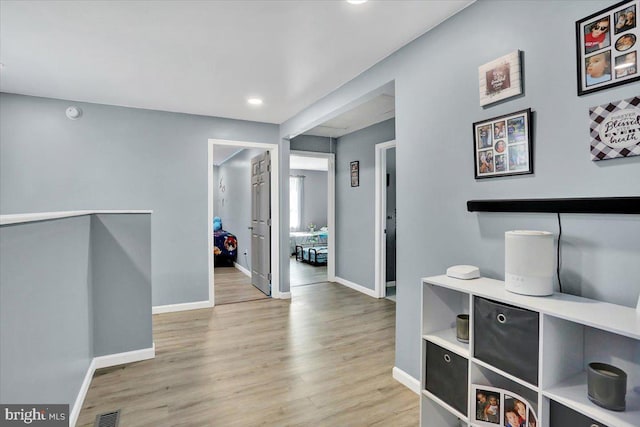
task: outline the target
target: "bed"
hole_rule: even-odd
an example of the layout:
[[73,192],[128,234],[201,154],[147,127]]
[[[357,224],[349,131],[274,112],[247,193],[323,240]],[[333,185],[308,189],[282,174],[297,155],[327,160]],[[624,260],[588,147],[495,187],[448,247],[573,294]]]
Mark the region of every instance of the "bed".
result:
[[307,231],[303,232],[290,232],[290,251],[291,255],[296,254],[296,246],[327,246],[327,241],[328,235],[327,231],[314,231],[312,232]]
[[325,246],[305,247],[298,244],[295,249],[296,256],[296,260],[311,264],[316,266],[323,265],[327,265],[327,258],[328,248]]
[[223,265],[232,266],[237,258],[237,237],[233,234],[227,231],[221,229],[214,231],[214,246],[213,250],[214,256],[214,265],[221,266]]

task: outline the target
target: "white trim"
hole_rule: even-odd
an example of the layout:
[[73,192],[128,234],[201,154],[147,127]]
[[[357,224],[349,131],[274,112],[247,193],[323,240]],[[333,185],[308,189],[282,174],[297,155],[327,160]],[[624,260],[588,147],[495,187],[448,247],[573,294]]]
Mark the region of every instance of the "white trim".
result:
[[88,368],[73,406],[70,412],[69,423],[69,427],[75,427],[81,410],[92,381],[95,371],[102,368],[141,361],[155,358],[155,342],[152,347],[143,349],[120,353],[96,357],[92,359]]
[[0,225],[8,225],[12,224],[57,219],[80,216],[95,214],[150,214],[154,212],[151,210],[80,210],[78,211],[66,211],[52,212],[30,213],[20,214],[0,215]]
[[83,404],[89,389],[95,370],[95,358],[91,360],[91,361],[75,401],[71,409],[69,419],[69,427],[75,427]]
[[327,221],[328,237],[327,241],[328,245],[327,264],[327,281],[335,281],[335,272],[336,266],[335,259],[335,246],[336,239],[335,230],[335,153],[312,152],[308,151],[290,150],[290,155],[305,157],[326,158],[328,162],[327,181]]
[[209,301],[200,301],[198,302],[191,302],[187,303],[173,304],[157,306],[152,306],[152,314],[157,314],[183,311],[200,309],[213,307],[213,304]]
[[375,144],[375,224],[374,234],[375,248],[375,269],[374,277],[375,289],[375,293],[378,298],[384,298],[386,294],[386,236],[384,232],[386,220],[386,157],[388,149],[396,147],[395,140]]
[[152,347],[148,348],[113,354],[95,357],[92,362],[96,370],[108,367],[141,361],[155,358],[155,343],[153,343]]
[[280,299],[291,299],[291,292],[281,292],[280,295]]
[[209,300],[214,307],[215,303],[214,290],[215,283],[213,265],[213,220],[214,216],[213,205],[213,190],[214,186],[213,179],[213,155],[214,145],[223,145],[247,148],[257,148],[266,150],[270,152],[271,164],[271,215],[272,219],[271,232],[271,271],[272,275],[271,292],[271,298],[281,298],[280,293],[280,270],[279,266],[280,256],[280,214],[279,210],[280,196],[279,191],[280,185],[279,150],[278,144],[238,141],[215,139],[208,139],[208,246],[207,250],[208,254],[209,264],[208,274],[209,278]]
[[415,393],[420,395],[420,381],[399,368],[394,366],[392,370],[392,375],[394,379]]
[[249,277],[251,277],[251,272],[247,269],[241,265],[235,262],[234,263],[234,267],[245,275]]
[[378,298],[375,291],[371,289],[339,277],[336,276],[333,281],[355,290],[362,293],[374,298]]

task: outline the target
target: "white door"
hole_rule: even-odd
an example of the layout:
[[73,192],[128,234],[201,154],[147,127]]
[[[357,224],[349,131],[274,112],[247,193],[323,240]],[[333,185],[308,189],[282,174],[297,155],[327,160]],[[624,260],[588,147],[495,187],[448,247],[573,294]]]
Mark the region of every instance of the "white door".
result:
[[251,162],[252,205],[251,224],[251,251],[252,255],[251,270],[251,280],[252,284],[268,296],[271,296],[270,245],[271,212],[270,207],[270,159],[269,152],[266,152],[253,158]]

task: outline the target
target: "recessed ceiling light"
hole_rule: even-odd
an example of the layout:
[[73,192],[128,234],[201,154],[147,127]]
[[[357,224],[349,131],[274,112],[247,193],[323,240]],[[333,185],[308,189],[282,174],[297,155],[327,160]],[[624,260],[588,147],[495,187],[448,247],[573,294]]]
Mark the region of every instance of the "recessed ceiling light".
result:
[[263,100],[260,98],[254,97],[250,97],[252,98],[248,98],[247,101],[248,104],[258,106],[256,105],[261,105],[263,104]]
[[348,3],[356,5],[362,4],[367,2],[367,0],[347,0]]

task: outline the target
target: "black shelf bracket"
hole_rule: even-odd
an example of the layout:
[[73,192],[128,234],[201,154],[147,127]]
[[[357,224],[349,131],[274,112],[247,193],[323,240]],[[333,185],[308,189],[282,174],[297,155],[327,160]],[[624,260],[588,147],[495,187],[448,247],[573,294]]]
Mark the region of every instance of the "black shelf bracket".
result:
[[560,198],[538,199],[506,199],[484,200],[471,200],[467,201],[467,210],[470,212],[510,212],[533,213],[574,213],[597,214],[640,214],[640,197],[595,197],[593,198]]

